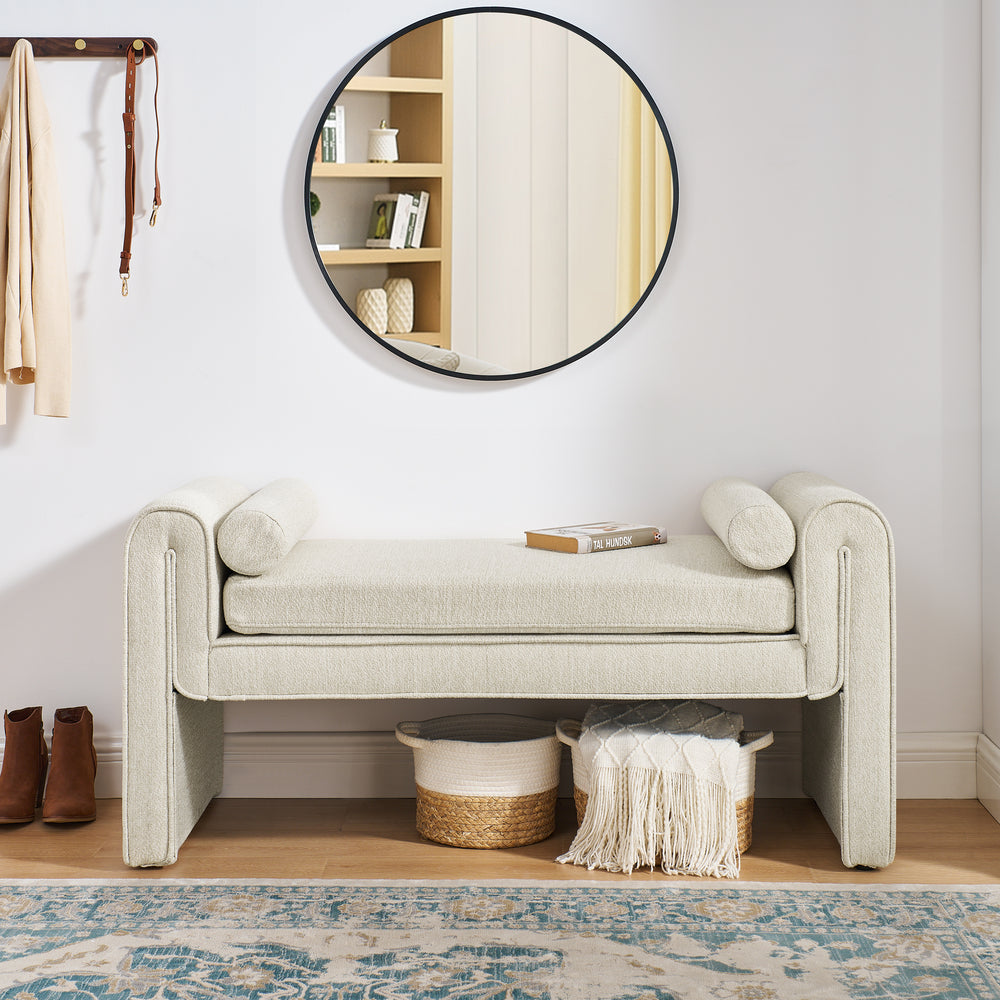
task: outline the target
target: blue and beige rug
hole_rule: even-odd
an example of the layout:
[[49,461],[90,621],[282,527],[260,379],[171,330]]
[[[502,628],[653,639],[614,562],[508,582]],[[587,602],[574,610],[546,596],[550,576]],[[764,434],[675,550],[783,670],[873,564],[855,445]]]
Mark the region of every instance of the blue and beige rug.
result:
[[225,997],[324,1000],[405,1000],[420,998],[467,1000],[845,1000],[884,998],[1000,999],[1000,887],[889,887],[612,883],[298,882],[135,880],[78,882],[18,881],[0,883],[0,999],[113,998],[117,1000],[194,1000]]

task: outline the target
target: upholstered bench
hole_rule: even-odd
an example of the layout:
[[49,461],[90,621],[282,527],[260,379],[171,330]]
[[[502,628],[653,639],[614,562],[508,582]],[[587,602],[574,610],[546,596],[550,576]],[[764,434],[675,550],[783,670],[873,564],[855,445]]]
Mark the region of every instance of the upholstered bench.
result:
[[254,493],[228,479],[199,480],[144,508],[128,533],[125,569],[126,637],[124,692],[124,856],[131,866],[169,865],[210,799],[221,790],[223,701],[338,698],[790,698],[803,699],[803,781],[838,837],[845,865],[886,866],[893,858],[895,833],[894,608],[892,540],[887,523],[871,503],[819,476],[800,472],[781,479],[768,494],[738,480],[723,480],[706,491],[702,509],[714,533],[671,537],[666,544],[581,556],[527,548],[521,540],[302,540],[315,517],[315,502],[305,484],[285,479]]

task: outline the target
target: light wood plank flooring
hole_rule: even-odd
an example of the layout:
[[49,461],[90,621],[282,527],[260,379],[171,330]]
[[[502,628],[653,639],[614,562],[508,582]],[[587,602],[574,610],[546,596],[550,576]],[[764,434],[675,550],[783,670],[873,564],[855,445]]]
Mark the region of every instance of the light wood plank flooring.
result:
[[[628,877],[557,864],[553,859],[568,847],[576,828],[572,802],[560,799],[556,835],[542,843],[523,848],[495,851],[461,850],[425,842],[415,833],[413,800],[298,800],[220,799],[214,801],[182,849],[178,863],[165,869],[132,870],[121,861],[121,800],[100,800],[98,821],[87,825],[48,826],[39,820],[29,825],[0,827],[0,878],[98,878],[102,877],[175,878],[458,878],[476,880],[509,879],[686,880],[643,871]],[[807,799],[758,799],[756,805],[752,849],[743,857],[742,880],[772,882],[939,883],[1000,884],[1000,826],[976,800],[901,800],[898,805],[897,861],[885,871],[844,870],[837,844],[816,806]]]

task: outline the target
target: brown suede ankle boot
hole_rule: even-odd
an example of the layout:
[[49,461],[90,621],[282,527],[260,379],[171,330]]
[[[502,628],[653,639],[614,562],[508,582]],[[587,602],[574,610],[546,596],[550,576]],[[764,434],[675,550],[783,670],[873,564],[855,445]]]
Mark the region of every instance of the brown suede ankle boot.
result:
[[51,766],[44,797],[42,819],[48,823],[69,823],[93,821],[96,817],[96,803],[94,789],[96,773],[96,754],[93,744],[93,718],[86,706],[56,710],[52,735]]
[[5,743],[2,769],[0,769],[0,824],[24,823],[34,821],[36,808],[41,805],[48,761],[48,754],[44,737],[41,707],[31,707],[4,714]]

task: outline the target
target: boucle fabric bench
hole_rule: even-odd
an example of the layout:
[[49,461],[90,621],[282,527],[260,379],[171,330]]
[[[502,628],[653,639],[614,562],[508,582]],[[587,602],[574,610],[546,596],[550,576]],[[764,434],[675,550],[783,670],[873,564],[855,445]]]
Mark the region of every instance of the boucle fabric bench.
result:
[[817,801],[841,845],[844,865],[883,867],[892,861],[895,841],[894,592],[892,538],[884,516],[866,499],[812,473],[795,473],[778,481],[768,494],[738,480],[721,481],[706,491],[702,509],[714,533],[671,537],[666,544],[581,556],[527,548],[518,540],[301,540],[315,517],[315,502],[304,483],[285,479],[254,493],[229,479],[200,479],[147,506],[134,521],[126,542],[123,815],[124,858],[132,866],[168,866],[222,781],[222,708],[225,701],[334,698],[527,697],[560,699],[733,698],[803,699],[804,790]]

